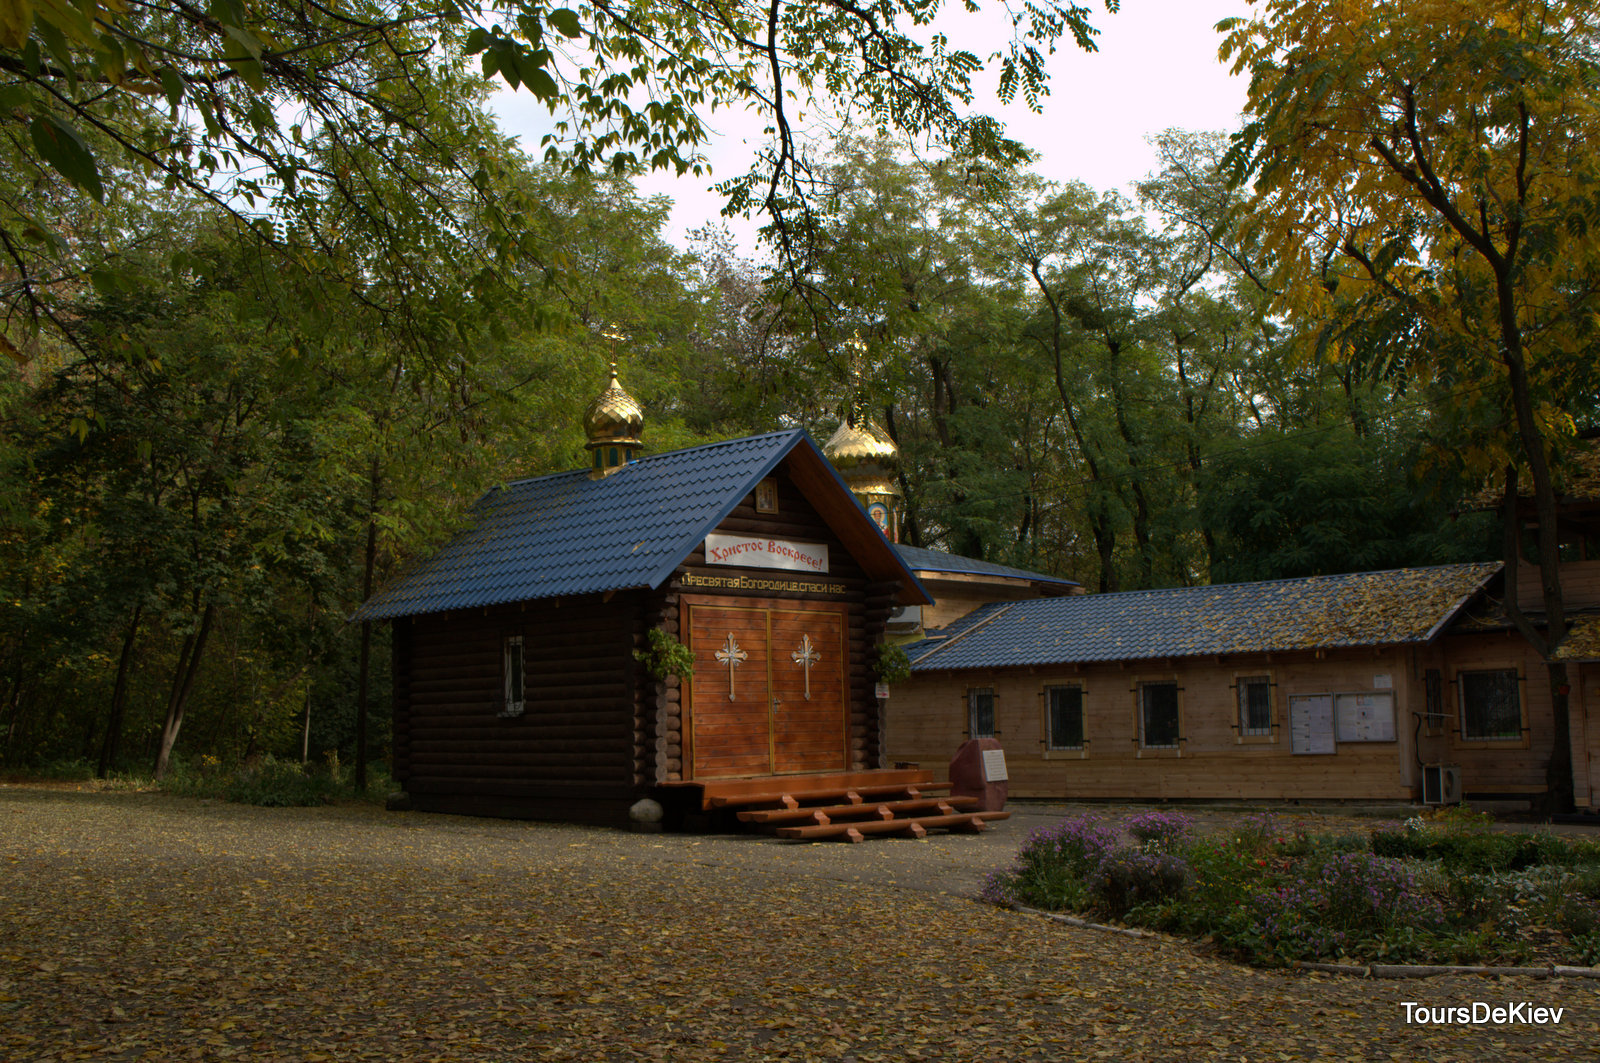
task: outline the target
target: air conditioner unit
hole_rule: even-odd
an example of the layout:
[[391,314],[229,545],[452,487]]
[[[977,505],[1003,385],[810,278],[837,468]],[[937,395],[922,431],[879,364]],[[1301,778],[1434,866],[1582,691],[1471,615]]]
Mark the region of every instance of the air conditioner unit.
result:
[[887,633],[893,635],[906,635],[915,634],[922,627],[922,606],[906,606],[894,609],[887,621],[886,629]]
[[1461,799],[1461,770],[1459,765],[1430,764],[1423,767],[1423,803],[1429,805],[1458,804]]

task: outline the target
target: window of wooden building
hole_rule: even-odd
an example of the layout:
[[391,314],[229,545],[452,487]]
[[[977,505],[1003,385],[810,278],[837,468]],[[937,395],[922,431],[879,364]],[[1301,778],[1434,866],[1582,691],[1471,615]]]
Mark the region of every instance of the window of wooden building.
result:
[[1238,710],[1238,733],[1243,737],[1271,737],[1273,733],[1273,704],[1271,675],[1237,675],[1235,684]]
[[1084,695],[1082,686],[1076,684],[1047,686],[1044,691],[1047,729],[1047,748],[1051,750],[1083,750],[1085,746],[1083,705]]
[[1515,668],[1459,672],[1457,677],[1460,697],[1461,721],[1461,737],[1466,740],[1513,740],[1522,738],[1524,725],[1519,687],[1519,677]]
[[1140,715],[1139,745],[1147,749],[1177,749],[1180,743],[1179,687],[1175,681],[1140,682],[1138,689]]
[[995,737],[995,694],[993,688],[969,688],[967,693],[968,713],[968,737],[973,738]]
[[508,635],[503,638],[503,702],[500,715],[510,717],[523,715],[525,706],[525,661],[523,639],[522,635]]

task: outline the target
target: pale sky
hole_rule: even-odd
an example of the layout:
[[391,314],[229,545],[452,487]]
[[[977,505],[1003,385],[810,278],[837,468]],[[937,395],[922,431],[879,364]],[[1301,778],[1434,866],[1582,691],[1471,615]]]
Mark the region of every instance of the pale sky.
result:
[[[1096,0],[1080,0],[1094,9],[1089,20],[1100,30],[1097,53],[1084,53],[1068,41],[1049,59],[1050,96],[1042,100],[1043,114],[1032,114],[1019,102],[1003,109],[993,94],[994,75],[984,72],[973,107],[1004,119],[1011,136],[1041,154],[1037,170],[1052,181],[1081,180],[1102,191],[1117,190],[1131,194],[1130,185],[1155,169],[1155,152],[1146,139],[1169,128],[1234,131],[1248,86],[1244,76],[1232,77],[1218,60],[1215,24],[1226,17],[1250,15],[1250,0],[1123,0],[1122,11],[1109,15]],[[677,177],[660,171],[641,178],[637,185],[644,195],[668,194],[675,202],[666,237],[681,246],[687,231],[719,218],[722,199],[708,189],[713,182],[745,172],[751,159],[749,144],[758,141],[763,123],[748,114],[719,110],[710,123],[719,136],[705,149],[714,169],[710,177]],[[510,93],[503,85],[490,102],[505,130],[521,138],[529,156],[539,157],[538,140],[553,120],[528,92]],[[986,58],[995,15],[956,13],[936,23],[954,42]],[[753,254],[756,223],[729,220],[738,242]]]

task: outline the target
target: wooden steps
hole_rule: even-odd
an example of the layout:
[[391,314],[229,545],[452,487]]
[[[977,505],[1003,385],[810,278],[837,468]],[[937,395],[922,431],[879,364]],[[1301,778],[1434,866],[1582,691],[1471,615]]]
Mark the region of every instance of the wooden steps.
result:
[[741,821],[766,825],[799,823],[809,821],[825,824],[834,818],[849,818],[875,814],[880,818],[892,818],[902,812],[923,811],[938,809],[944,814],[973,807],[979,803],[975,797],[919,797],[910,799],[882,802],[868,802],[858,801],[848,804],[813,807],[748,810],[740,811],[737,816]]
[[803,840],[817,840],[833,838],[855,842],[865,841],[865,835],[874,834],[900,835],[919,838],[925,836],[929,827],[937,827],[952,831],[976,833],[986,829],[986,822],[1008,818],[1011,813],[1004,811],[986,811],[886,819],[837,822],[821,825],[779,827],[777,831],[778,837]]
[[875,770],[689,781],[662,786],[663,796],[686,801],[705,812],[725,815],[736,811],[738,821],[795,840],[839,839],[858,843],[870,836],[921,838],[931,829],[973,833],[986,829],[986,823],[1008,818],[1010,813],[979,811],[979,798],[945,796],[951,784],[933,782],[931,772],[915,769],[881,769]]
[[714,795],[707,798],[707,808],[726,808],[749,805],[777,803],[788,809],[798,809],[804,800],[843,800],[855,805],[864,804],[867,797],[888,797],[903,795],[908,799],[915,799],[927,792],[949,790],[949,784],[926,783],[913,786],[893,785],[859,786],[844,790],[831,790],[797,794],[790,789],[776,790],[762,794],[738,795]]

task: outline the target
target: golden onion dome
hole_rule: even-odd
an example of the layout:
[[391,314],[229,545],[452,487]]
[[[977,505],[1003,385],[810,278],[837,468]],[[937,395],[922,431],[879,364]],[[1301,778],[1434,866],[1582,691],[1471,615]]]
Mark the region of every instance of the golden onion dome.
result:
[[618,380],[616,362],[610,365],[610,377],[607,386],[588,406],[583,419],[583,424],[590,449],[608,446],[640,446],[644,420],[643,410],[636,400],[623,389]]
[[899,449],[886,432],[869,420],[853,425],[844,421],[823,448],[823,453],[841,473],[866,466],[873,466],[885,474],[898,467]]

